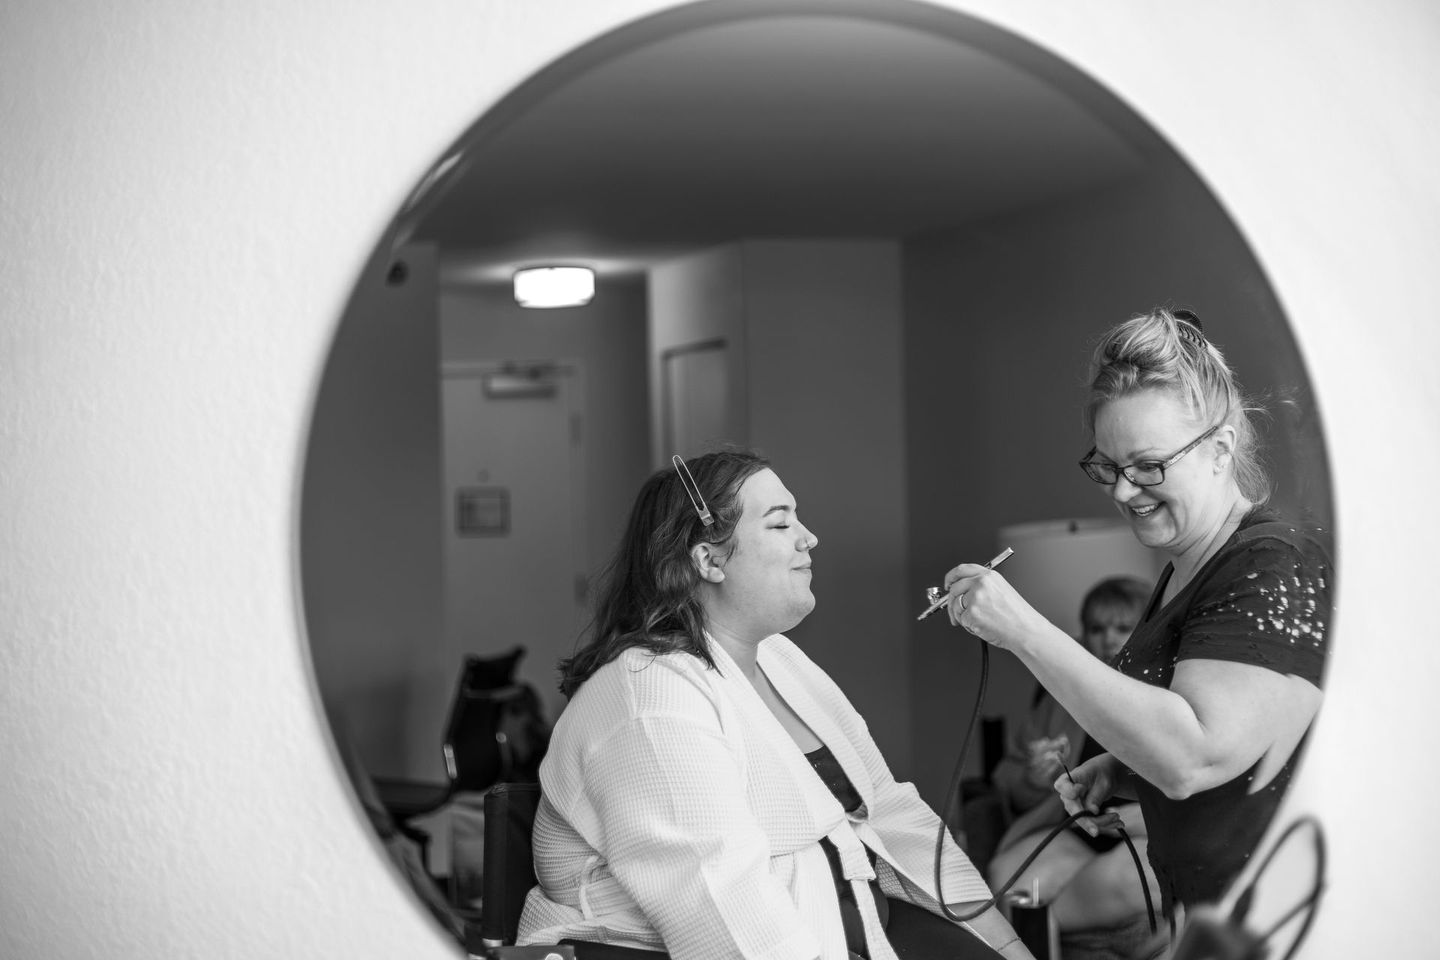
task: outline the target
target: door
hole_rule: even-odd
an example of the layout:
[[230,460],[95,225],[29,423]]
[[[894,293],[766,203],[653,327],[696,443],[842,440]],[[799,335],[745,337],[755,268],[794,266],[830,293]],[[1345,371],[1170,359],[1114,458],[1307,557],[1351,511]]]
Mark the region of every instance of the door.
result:
[[485,362],[445,366],[442,382],[444,517],[444,633],[447,652],[457,671],[465,654],[497,655],[518,644],[528,648],[517,677],[533,684],[544,698],[548,720],[555,720],[563,703],[556,687],[556,661],[571,652],[584,621],[585,566],[584,521],[585,502],[580,369],[574,362]]
[[720,443],[745,443],[736,428],[729,387],[731,376],[729,364],[730,353],[723,338],[666,349],[661,355],[662,391],[662,434],[665,445],[658,459],[661,465],[668,464],[670,456],[677,453],[687,459],[710,450]]

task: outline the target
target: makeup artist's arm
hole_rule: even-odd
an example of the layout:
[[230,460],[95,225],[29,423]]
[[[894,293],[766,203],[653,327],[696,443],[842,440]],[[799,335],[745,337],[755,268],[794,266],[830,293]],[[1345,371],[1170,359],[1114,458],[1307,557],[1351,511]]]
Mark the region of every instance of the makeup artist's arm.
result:
[[[1258,666],[1230,661],[1190,659],[1177,663],[1169,689],[1128,678],[1103,663],[1033,609],[998,573],[976,565],[961,565],[946,578],[957,599],[948,606],[951,619],[985,641],[1013,652],[1074,718],[1122,764],[1174,799],[1228,782],[1266,757],[1255,778],[1265,784],[1288,758],[1318,708],[1320,691],[1307,681]],[[965,610],[961,610],[958,594],[965,593]]]

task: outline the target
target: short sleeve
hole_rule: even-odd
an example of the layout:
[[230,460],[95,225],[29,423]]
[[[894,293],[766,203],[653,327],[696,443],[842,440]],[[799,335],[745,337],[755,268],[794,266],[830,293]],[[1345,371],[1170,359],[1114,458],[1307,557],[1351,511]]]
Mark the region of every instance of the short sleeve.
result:
[[1323,675],[1331,613],[1332,570],[1325,550],[1305,534],[1282,524],[1265,524],[1281,532],[1248,532],[1222,554],[1199,588],[1181,628],[1177,659],[1208,659],[1247,663],[1299,677],[1319,686]]

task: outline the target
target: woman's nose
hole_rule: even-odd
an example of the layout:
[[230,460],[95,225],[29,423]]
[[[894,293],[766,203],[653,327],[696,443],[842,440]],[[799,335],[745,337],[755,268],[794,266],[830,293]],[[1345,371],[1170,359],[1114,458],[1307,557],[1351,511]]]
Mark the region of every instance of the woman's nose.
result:
[[1119,503],[1125,503],[1139,492],[1141,488],[1130,481],[1123,471],[1119,471],[1116,480],[1112,487],[1112,498]]
[[813,550],[818,544],[818,537],[807,527],[801,526],[802,537],[797,548],[806,551]]

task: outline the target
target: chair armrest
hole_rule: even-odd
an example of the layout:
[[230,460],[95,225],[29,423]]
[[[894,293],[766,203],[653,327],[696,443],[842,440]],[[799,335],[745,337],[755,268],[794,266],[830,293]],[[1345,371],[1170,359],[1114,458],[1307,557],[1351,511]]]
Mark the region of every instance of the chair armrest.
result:
[[480,935],[485,942],[502,944],[513,942],[526,895],[535,883],[531,837],[540,795],[539,783],[499,783],[486,793],[484,801],[484,853]]
[[489,947],[484,955],[492,960],[575,960],[575,951],[573,945],[564,944],[560,945],[500,946]]

